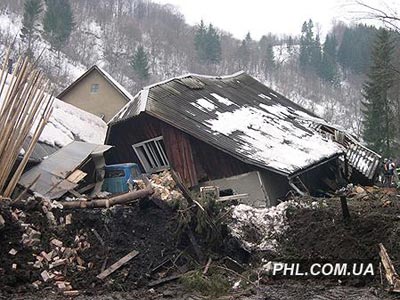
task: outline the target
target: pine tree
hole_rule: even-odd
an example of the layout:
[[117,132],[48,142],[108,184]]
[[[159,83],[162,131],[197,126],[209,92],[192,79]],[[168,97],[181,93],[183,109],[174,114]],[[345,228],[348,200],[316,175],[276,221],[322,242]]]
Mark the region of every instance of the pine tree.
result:
[[336,60],[337,54],[336,56],[337,41],[335,36],[327,34],[323,47],[322,57],[320,71],[319,73],[322,79],[333,84],[336,84],[338,79],[338,73],[336,65]]
[[221,52],[220,37],[218,33],[211,23],[207,28],[202,20],[196,31],[194,41],[198,59],[202,63],[211,64],[215,64],[220,62],[221,58]]
[[220,62],[221,58],[221,48],[220,39],[219,35],[215,29],[212,25],[213,24],[209,24],[209,25],[206,37],[207,37],[206,42],[206,47],[207,59],[209,63],[211,63],[215,64]]
[[24,5],[24,11],[22,23],[22,27],[20,36],[23,42],[27,43],[27,56],[33,56],[32,49],[32,45],[38,36],[39,30],[39,17],[42,11],[42,4],[41,0],[25,0]]
[[309,69],[312,65],[312,59],[313,55],[315,55],[314,51],[315,43],[313,31],[313,23],[311,19],[307,22],[305,21],[302,26],[300,41],[300,46],[299,61],[300,67],[304,70],[309,70]]
[[198,59],[202,62],[206,62],[207,60],[206,41],[207,37],[207,29],[203,21],[202,19],[196,31],[194,41]]
[[370,148],[386,156],[390,155],[392,150],[391,147],[393,142],[394,126],[391,121],[393,117],[391,102],[389,96],[389,92],[394,82],[394,73],[391,66],[391,61],[394,51],[394,45],[390,34],[386,29],[381,29],[378,33],[372,52],[372,64],[369,71],[367,80],[363,87],[364,102],[362,100],[364,119],[363,123],[364,127],[363,135],[365,140]]
[[313,68],[316,73],[318,73],[321,67],[322,54],[321,51],[321,44],[319,35],[317,34],[315,38],[312,42],[312,49],[309,51],[311,52],[310,63],[311,67]]
[[139,78],[139,79],[144,81],[148,80],[150,75],[149,72],[148,58],[147,54],[142,45],[141,45],[139,46],[138,46],[133,56],[131,63],[131,65],[134,71]]
[[263,64],[264,66],[264,73],[267,78],[271,75],[272,72],[275,68],[275,59],[274,55],[273,48],[272,44],[268,44],[266,48],[266,52],[264,58]]
[[46,10],[43,21],[43,28],[45,37],[51,45],[55,50],[59,51],[61,48],[67,41],[73,29],[74,24],[73,21],[73,16],[71,6],[68,0],[45,0],[46,6]]
[[370,64],[371,52],[372,47],[374,38],[377,34],[377,30],[374,26],[358,25],[353,27],[347,27],[343,34],[342,40],[339,47],[337,56],[338,62],[342,65],[345,70],[350,70],[358,74],[367,73]]

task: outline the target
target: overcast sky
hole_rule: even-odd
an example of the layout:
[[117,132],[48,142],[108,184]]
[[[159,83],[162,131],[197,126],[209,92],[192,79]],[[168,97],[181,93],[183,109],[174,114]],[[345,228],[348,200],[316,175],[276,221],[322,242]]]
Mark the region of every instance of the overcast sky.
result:
[[[354,0],[152,0],[163,4],[171,4],[176,5],[186,19],[189,24],[198,24],[202,18],[207,23],[211,22],[219,28],[232,33],[236,37],[242,39],[250,31],[253,38],[258,39],[264,34],[271,32],[277,34],[300,34],[302,23],[306,20],[311,19],[320,25],[321,33],[325,34],[331,26],[333,20],[340,20],[348,22],[354,21],[357,16],[354,12],[359,9],[354,5]],[[380,8],[387,9],[388,6],[392,9],[400,7],[400,0],[363,0],[364,2]]]

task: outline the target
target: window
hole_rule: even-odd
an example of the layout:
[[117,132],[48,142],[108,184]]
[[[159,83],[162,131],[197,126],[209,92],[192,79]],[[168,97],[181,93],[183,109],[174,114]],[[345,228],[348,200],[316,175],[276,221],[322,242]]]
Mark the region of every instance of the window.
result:
[[169,164],[168,159],[165,152],[165,148],[162,137],[157,137],[157,138],[149,140],[136,144],[132,146],[142,165],[146,173],[150,173],[168,168]]
[[90,92],[93,94],[94,94],[98,93],[99,89],[99,84],[93,84],[92,83]]

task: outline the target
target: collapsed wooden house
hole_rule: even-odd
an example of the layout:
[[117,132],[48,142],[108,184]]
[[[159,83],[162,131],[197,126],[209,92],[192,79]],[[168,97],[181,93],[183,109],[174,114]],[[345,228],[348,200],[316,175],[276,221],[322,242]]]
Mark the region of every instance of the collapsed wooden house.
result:
[[175,78],[143,88],[110,122],[105,143],[116,147],[112,157],[113,162],[137,162],[141,167],[143,172],[150,173],[169,168],[176,170],[188,186],[192,188],[203,185],[216,185],[223,189],[230,189],[236,193],[249,193],[250,204],[257,206],[274,205],[279,197],[283,197],[291,190],[301,193],[314,193],[320,189],[327,189],[339,176],[339,164],[345,160],[344,156],[346,148],[335,140],[327,129],[334,130],[322,119],[279,94],[247,74],[240,72],[230,76],[220,77],[201,76],[192,74]]

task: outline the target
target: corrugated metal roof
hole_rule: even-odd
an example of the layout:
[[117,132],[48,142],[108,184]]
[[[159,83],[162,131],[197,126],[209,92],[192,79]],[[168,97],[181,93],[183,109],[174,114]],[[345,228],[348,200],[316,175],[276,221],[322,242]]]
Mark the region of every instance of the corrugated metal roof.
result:
[[188,75],[176,78],[145,88],[115,116],[110,125],[117,123],[145,112],[164,121],[169,124],[234,156],[247,163],[271,170],[284,175],[289,175],[343,151],[342,147],[330,140],[325,138],[312,127],[315,123],[326,123],[323,120],[271,89],[252,77],[244,73],[239,73],[231,76],[221,77],[215,77],[195,75]]

